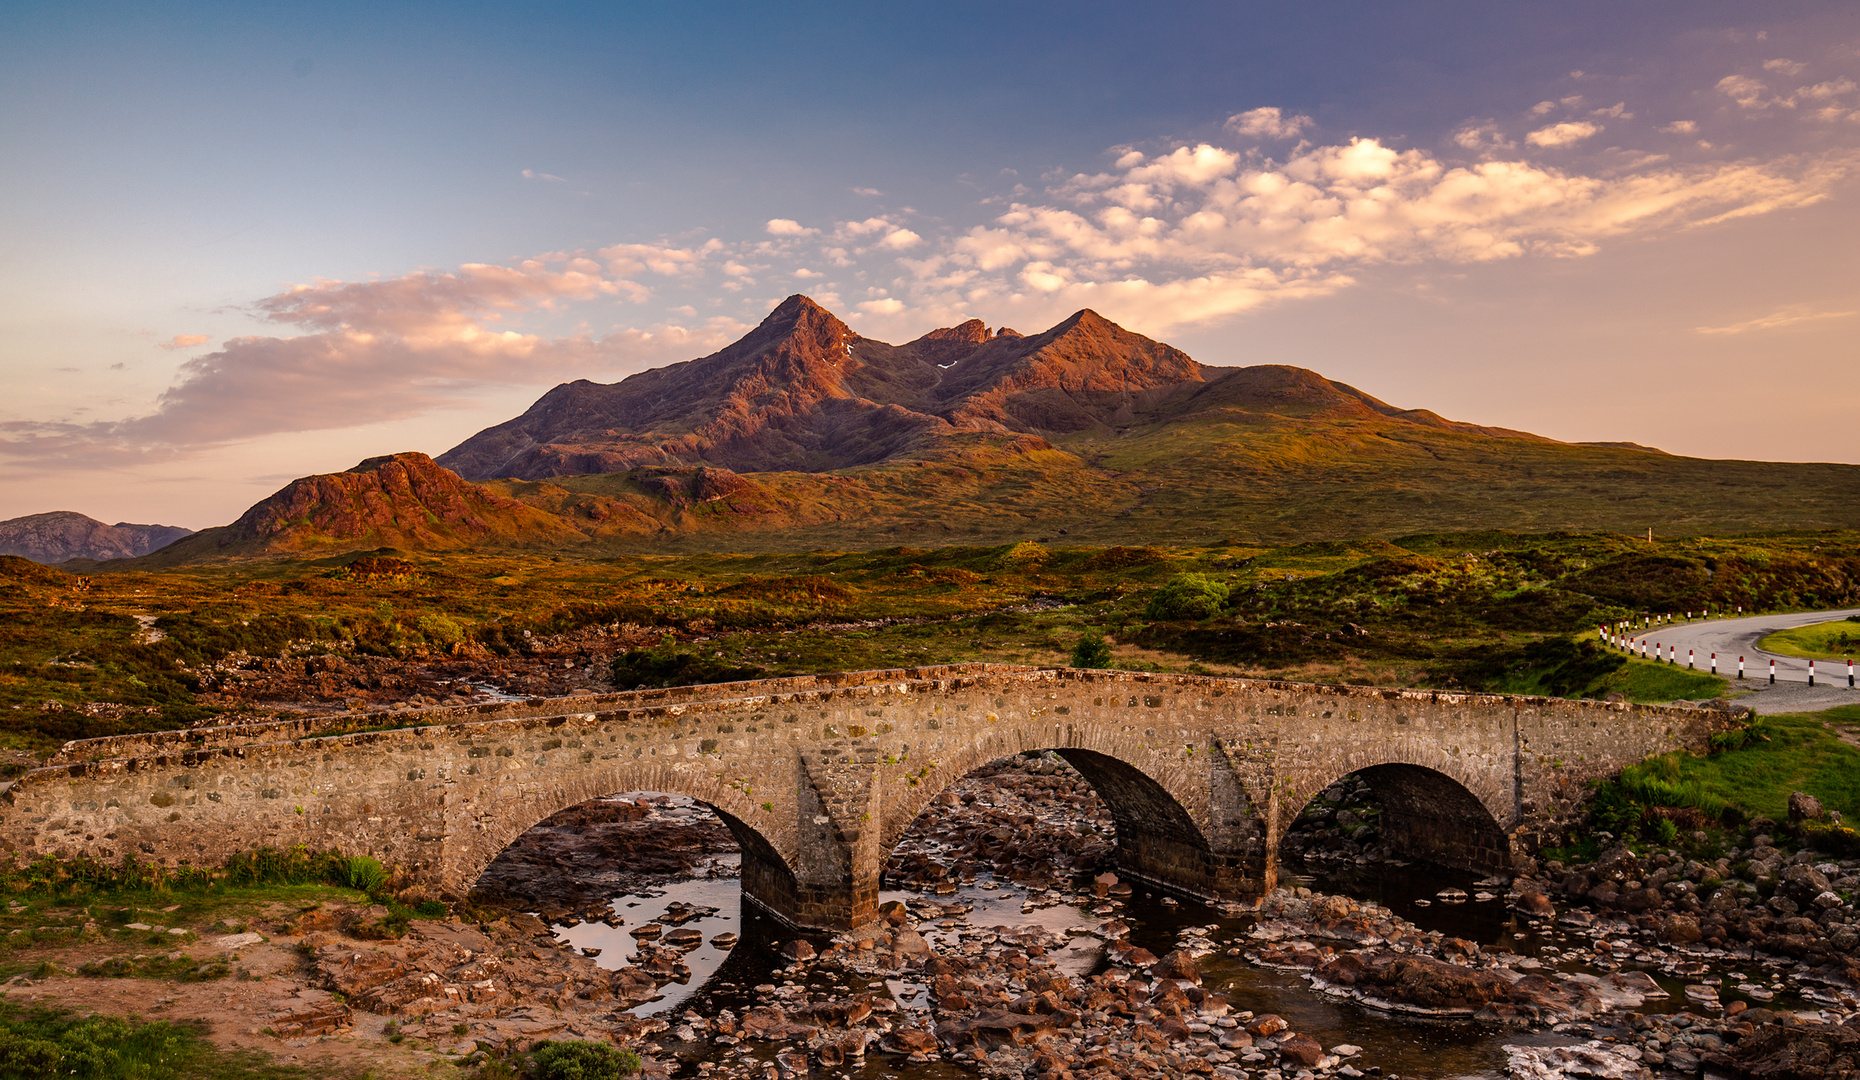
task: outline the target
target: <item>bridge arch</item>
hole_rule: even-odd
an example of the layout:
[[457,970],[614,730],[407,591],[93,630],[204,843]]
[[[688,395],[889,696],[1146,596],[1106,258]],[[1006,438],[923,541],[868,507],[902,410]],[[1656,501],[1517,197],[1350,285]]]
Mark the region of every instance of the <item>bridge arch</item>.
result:
[[514,796],[503,792],[496,806],[476,815],[470,841],[456,846],[446,871],[448,891],[463,897],[497,858],[528,830],[562,810],[622,792],[647,791],[687,796],[715,815],[727,827],[742,854],[742,883],[745,894],[758,902],[777,905],[797,892],[796,876],[789,853],[777,846],[782,834],[775,822],[775,810],[756,803],[750,793],[711,778],[695,779],[686,772],[633,761],[614,762],[612,766],[521,791]]
[[[1485,777],[1460,778],[1433,767],[1400,760],[1384,760],[1370,764],[1329,768],[1329,777],[1307,788],[1311,799],[1342,777],[1353,775],[1368,786],[1382,806],[1381,834],[1384,843],[1404,856],[1456,869],[1489,872],[1509,870],[1512,852],[1511,841],[1502,815],[1511,811],[1508,799],[1495,814],[1490,801],[1492,792],[1480,793]],[[1282,840],[1291,824],[1309,804],[1309,799],[1282,802],[1278,835]]]

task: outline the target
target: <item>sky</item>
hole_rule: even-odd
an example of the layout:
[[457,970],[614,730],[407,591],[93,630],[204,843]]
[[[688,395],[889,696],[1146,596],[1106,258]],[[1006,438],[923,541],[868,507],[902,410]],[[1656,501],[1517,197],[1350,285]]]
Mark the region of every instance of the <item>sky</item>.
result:
[[5,5],[0,24],[0,518],[54,510],[199,528],[226,522],[289,480],[404,449],[438,454],[572,378],[604,381],[715,351],[796,291],[811,295],[866,336],[897,342],[972,317],[1034,333],[1084,306],[1214,365],[1298,364],[1407,408],[1569,440],[1632,441],[1698,457],[1860,462],[1860,9],[1850,3],[1374,3],[725,4]]

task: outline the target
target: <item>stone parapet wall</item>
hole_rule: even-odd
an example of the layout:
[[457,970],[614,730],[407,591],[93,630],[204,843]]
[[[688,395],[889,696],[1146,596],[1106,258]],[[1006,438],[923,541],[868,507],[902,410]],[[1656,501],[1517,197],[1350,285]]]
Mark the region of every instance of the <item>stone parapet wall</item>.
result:
[[82,755],[29,774],[0,798],[0,846],[17,858],[46,854],[207,865],[250,847],[302,845],[376,856],[410,876],[460,894],[515,837],[559,808],[624,790],[687,794],[718,810],[745,850],[745,888],[770,909],[800,925],[848,927],[873,917],[884,857],[938,791],[986,762],[1026,750],[1058,750],[1104,797],[1117,824],[1121,863],[1141,876],[1198,894],[1255,895],[1274,884],[1278,838],[1310,797],[1343,774],[1358,771],[1385,795],[1392,833],[1418,857],[1491,868],[1569,811],[1586,781],[1665,750],[1698,746],[1734,720],[1720,711],[1187,676],[963,665],[525,703],[517,716],[438,710],[392,720],[440,722],[371,732],[304,735],[292,722],[221,732],[197,742],[136,736],[107,742],[116,757]]

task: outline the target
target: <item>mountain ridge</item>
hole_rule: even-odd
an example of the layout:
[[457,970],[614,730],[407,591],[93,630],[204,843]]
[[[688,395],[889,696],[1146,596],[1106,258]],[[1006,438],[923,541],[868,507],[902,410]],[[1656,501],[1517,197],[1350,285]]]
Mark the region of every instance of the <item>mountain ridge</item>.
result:
[[111,567],[155,567],[225,558],[328,554],[374,547],[429,549],[542,547],[554,550],[782,550],[1038,540],[1054,543],[1285,543],[1480,529],[1694,533],[1860,527],[1860,503],[1839,495],[1860,485],[1860,466],[1718,461],[1665,454],[1632,444],[1580,444],[1403,409],[1305,368],[1276,364],[1215,368],[1086,310],[1032,336],[970,320],[897,346],[862,337],[808,297],[795,295],[740,340],[713,354],[604,385],[581,380],[554,387],[520,416],[481,432],[434,460],[414,452],[369,459],[348,472],[298,479],[229,524]]
[[50,511],[0,521],[0,554],[22,557],[44,564],[54,564],[74,559],[102,560],[138,557],[159,549],[190,534],[192,530],[177,526],[121,522],[111,525],[74,511]]

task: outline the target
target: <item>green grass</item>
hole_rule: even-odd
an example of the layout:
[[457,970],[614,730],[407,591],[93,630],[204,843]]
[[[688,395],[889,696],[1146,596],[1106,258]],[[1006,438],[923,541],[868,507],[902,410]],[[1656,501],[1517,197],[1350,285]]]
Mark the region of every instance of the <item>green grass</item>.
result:
[[[1618,778],[1600,785],[1590,805],[1590,820],[1596,830],[1670,844],[1680,835],[1703,826],[1728,825],[1759,817],[1786,822],[1790,793],[1804,791],[1850,822],[1860,815],[1860,749],[1841,737],[1860,725],[1860,706],[1845,706],[1815,714],[1786,714],[1760,718],[1745,729],[1713,740],[1718,749],[1706,754],[1676,752],[1655,757],[1624,770]],[[1860,850],[1860,837],[1837,828],[1812,839],[1819,847],[1844,853]],[[1592,856],[1596,845],[1592,831],[1569,855]]]
[[0,1001],[0,1080],[42,1080],[51,1076],[79,1080],[292,1080],[309,1076],[304,1070],[280,1064],[257,1052],[221,1050],[206,1042],[198,1025],[100,1016],[82,1017],[69,1012],[23,1008]]
[[1729,683],[1723,678],[1673,665],[1630,659],[1625,666],[1586,689],[1580,696],[1602,698],[1611,693],[1621,693],[1629,702],[1646,703],[1659,703],[1683,700],[1707,700],[1721,697],[1728,691]]
[[1777,631],[1766,636],[1757,644],[1760,649],[1786,656],[1819,660],[1850,657],[1860,654],[1860,616],[1846,619]]
[[1817,714],[1778,715],[1762,718],[1760,729],[1768,741],[1750,743],[1740,749],[1706,756],[1684,755],[1676,757],[1676,779],[1697,782],[1701,789],[1750,815],[1786,819],[1788,794],[1801,790],[1820,799],[1826,809],[1838,811],[1849,821],[1860,817],[1860,748],[1841,740],[1836,726],[1860,722],[1860,706],[1845,706]]

